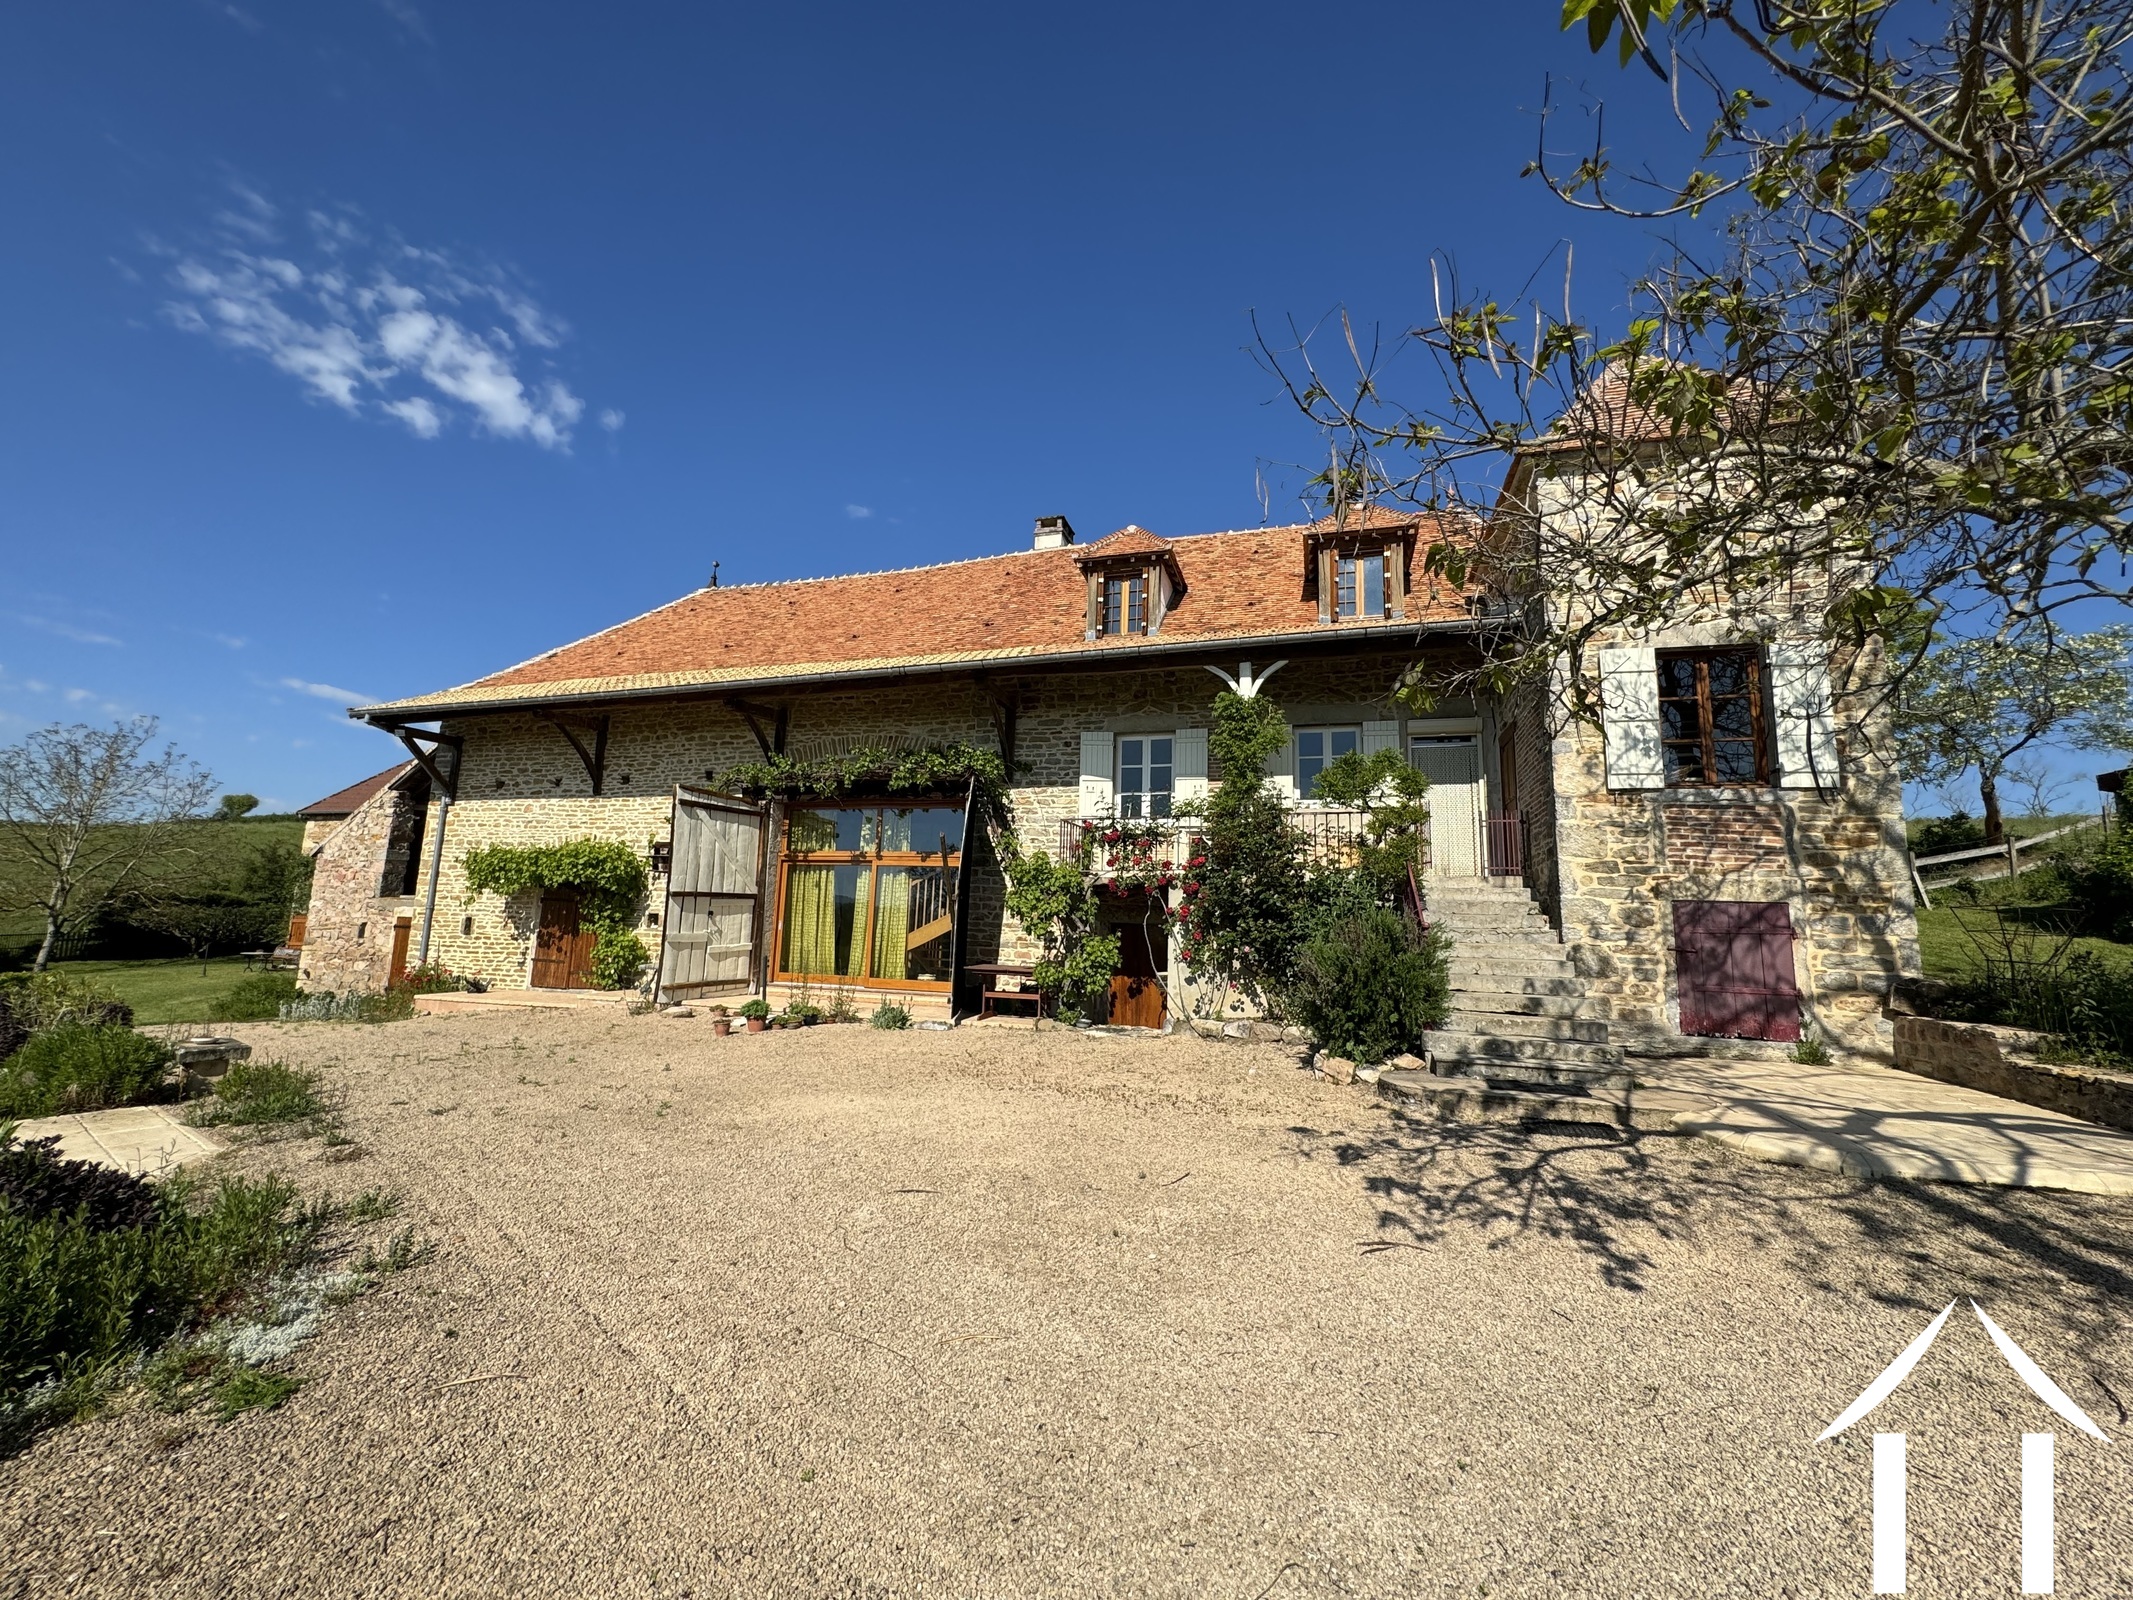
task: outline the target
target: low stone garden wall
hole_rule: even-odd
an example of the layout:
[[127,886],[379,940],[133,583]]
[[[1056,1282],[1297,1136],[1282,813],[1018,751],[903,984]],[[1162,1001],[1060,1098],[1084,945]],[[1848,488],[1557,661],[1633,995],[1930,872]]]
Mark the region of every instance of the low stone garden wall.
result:
[[1895,1065],[1902,1070],[2029,1104],[2100,1125],[2133,1132],[2133,1075],[2090,1067],[2044,1063],[2026,1053],[2036,1036],[2016,1029],[1954,1023],[1918,1016],[1895,1017]]

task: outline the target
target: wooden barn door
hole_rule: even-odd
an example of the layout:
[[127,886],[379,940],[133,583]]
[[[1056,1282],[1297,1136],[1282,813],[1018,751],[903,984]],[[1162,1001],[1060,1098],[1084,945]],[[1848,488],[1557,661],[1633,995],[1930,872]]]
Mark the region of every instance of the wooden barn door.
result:
[[595,933],[581,922],[579,897],[569,893],[550,890],[543,894],[531,979],[533,988],[575,989],[591,987],[591,966]]
[[1789,909],[1784,902],[1675,901],[1674,908],[1678,997],[1682,1032],[1693,1035],[1795,1042],[1802,1036]]
[[727,796],[683,788],[677,791],[673,815],[671,860],[660,969],[660,992],[675,998],[743,990],[753,987],[761,954],[760,921],[765,825],[764,809]]
[[388,987],[399,985],[406,976],[412,923],[412,918],[403,917],[396,920],[393,928],[388,977]]

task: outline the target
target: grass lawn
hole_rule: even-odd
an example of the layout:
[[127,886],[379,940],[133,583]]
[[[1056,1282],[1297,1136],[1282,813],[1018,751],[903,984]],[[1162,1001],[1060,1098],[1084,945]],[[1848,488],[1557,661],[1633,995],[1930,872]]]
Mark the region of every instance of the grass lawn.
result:
[[135,961],[91,961],[55,963],[54,969],[75,978],[91,980],[112,991],[134,1008],[139,1025],[207,1021],[214,1002],[246,974],[242,958],[230,957],[202,962],[190,959]]
[[[1919,910],[1918,919],[1922,970],[1926,977],[1958,981],[1979,975],[1979,942],[1966,933],[1958,917],[1966,917],[1991,945],[1993,917],[1987,908]],[[2067,953],[2084,950],[2117,962],[2133,982],[2133,946],[2093,937],[2072,940]],[[2043,948],[2055,947],[2057,941],[2052,939]]]

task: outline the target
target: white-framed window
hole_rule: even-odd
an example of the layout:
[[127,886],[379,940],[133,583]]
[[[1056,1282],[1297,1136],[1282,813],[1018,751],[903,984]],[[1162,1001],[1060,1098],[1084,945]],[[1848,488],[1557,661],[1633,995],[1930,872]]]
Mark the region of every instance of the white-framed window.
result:
[[1361,728],[1353,726],[1300,728],[1295,731],[1296,757],[1295,781],[1298,795],[1307,799],[1314,795],[1318,778],[1326,767],[1343,755],[1360,752],[1361,744]]
[[1383,617],[1386,611],[1385,555],[1381,552],[1338,557],[1336,561],[1336,600],[1335,615],[1339,617]]
[[1115,796],[1118,815],[1123,818],[1166,818],[1171,815],[1175,781],[1176,740],[1170,735],[1135,735],[1120,735],[1117,741]]

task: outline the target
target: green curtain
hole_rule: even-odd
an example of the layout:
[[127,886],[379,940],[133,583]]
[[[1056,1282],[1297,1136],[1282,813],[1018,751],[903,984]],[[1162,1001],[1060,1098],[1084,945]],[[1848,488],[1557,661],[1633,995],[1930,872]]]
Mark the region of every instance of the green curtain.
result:
[[905,941],[910,925],[911,869],[885,866],[877,870],[877,903],[875,913],[873,949],[869,972],[874,977],[901,980],[907,975]]
[[837,867],[830,865],[811,866],[795,865],[787,873],[784,950],[781,966],[786,973],[835,974],[838,970],[838,936]]

